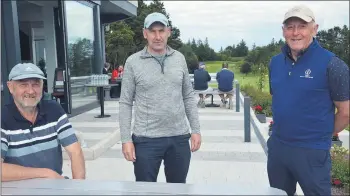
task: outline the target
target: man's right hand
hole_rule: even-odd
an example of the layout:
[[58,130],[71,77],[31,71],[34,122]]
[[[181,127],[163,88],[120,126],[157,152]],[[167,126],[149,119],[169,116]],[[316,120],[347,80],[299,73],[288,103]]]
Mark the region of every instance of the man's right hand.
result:
[[122,149],[125,159],[129,161],[135,162],[136,158],[134,144],[131,142],[126,142],[128,143],[123,143],[122,145]]
[[50,169],[45,169],[44,176],[44,178],[57,179],[64,179],[64,176],[62,176],[56,172]]

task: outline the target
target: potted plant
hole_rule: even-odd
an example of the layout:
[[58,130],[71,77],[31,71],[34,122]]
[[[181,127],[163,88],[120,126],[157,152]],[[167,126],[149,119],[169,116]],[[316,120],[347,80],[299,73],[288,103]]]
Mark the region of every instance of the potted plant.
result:
[[272,128],[274,121],[272,121],[274,120],[270,121],[268,132],[268,135],[271,136],[272,132]]
[[266,114],[265,114],[261,105],[257,105],[253,107],[255,108],[254,109],[256,116],[261,123],[266,123]]
[[338,132],[337,134],[334,134],[332,138],[332,146],[335,145],[339,146],[340,148],[342,146],[342,142],[339,138]]

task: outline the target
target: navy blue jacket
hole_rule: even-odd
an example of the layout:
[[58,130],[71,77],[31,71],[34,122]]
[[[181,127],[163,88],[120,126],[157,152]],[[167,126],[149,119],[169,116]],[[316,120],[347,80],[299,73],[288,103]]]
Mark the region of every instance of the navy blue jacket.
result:
[[232,90],[233,89],[234,73],[230,70],[226,69],[222,69],[221,71],[217,73],[216,78],[216,79],[218,83],[218,89],[223,92],[228,92]]
[[208,72],[204,69],[201,68],[194,71],[194,89],[197,90],[207,90],[208,88],[208,83],[211,79],[211,77]]

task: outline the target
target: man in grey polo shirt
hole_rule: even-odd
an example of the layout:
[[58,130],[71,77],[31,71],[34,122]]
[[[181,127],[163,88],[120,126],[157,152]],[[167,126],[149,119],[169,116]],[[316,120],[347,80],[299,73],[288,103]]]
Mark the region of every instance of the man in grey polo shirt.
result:
[[[191,152],[197,151],[200,147],[201,141],[200,128],[196,103],[185,59],[181,53],[167,46],[167,40],[170,36],[171,32],[167,18],[162,13],[152,13],[146,17],[144,24],[143,34],[148,43],[143,50],[131,55],[126,61],[121,90],[119,118],[123,153],[126,160],[133,162],[136,181],[157,181],[157,177],[162,160],[164,160],[165,173],[167,182],[174,183],[186,183],[186,180],[191,158]],[[131,128],[132,114],[132,107],[135,98],[135,119],[133,129]],[[191,147],[188,139],[191,138]],[[189,120],[190,127],[187,125]]]
[[50,100],[45,100],[42,98],[44,74],[36,65],[29,63],[15,65],[9,75],[8,87],[13,99],[10,103],[3,106],[1,113],[1,146],[2,170],[1,175],[2,181],[8,181],[21,180],[35,178],[64,178],[62,175],[62,145],[67,151],[71,161],[72,177],[75,179],[85,179],[85,163],[82,150],[78,142],[72,126],[69,122],[68,118],[61,106],[57,102]]

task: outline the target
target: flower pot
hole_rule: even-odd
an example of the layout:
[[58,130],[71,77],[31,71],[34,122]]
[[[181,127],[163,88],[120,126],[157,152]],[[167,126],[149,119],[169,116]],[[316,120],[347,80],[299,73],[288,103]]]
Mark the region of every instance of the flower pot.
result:
[[266,123],[266,114],[256,114],[256,116],[261,123]]
[[336,141],[332,141],[332,146],[335,145],[341,147],[342,145],[342,141],[338,140]]

